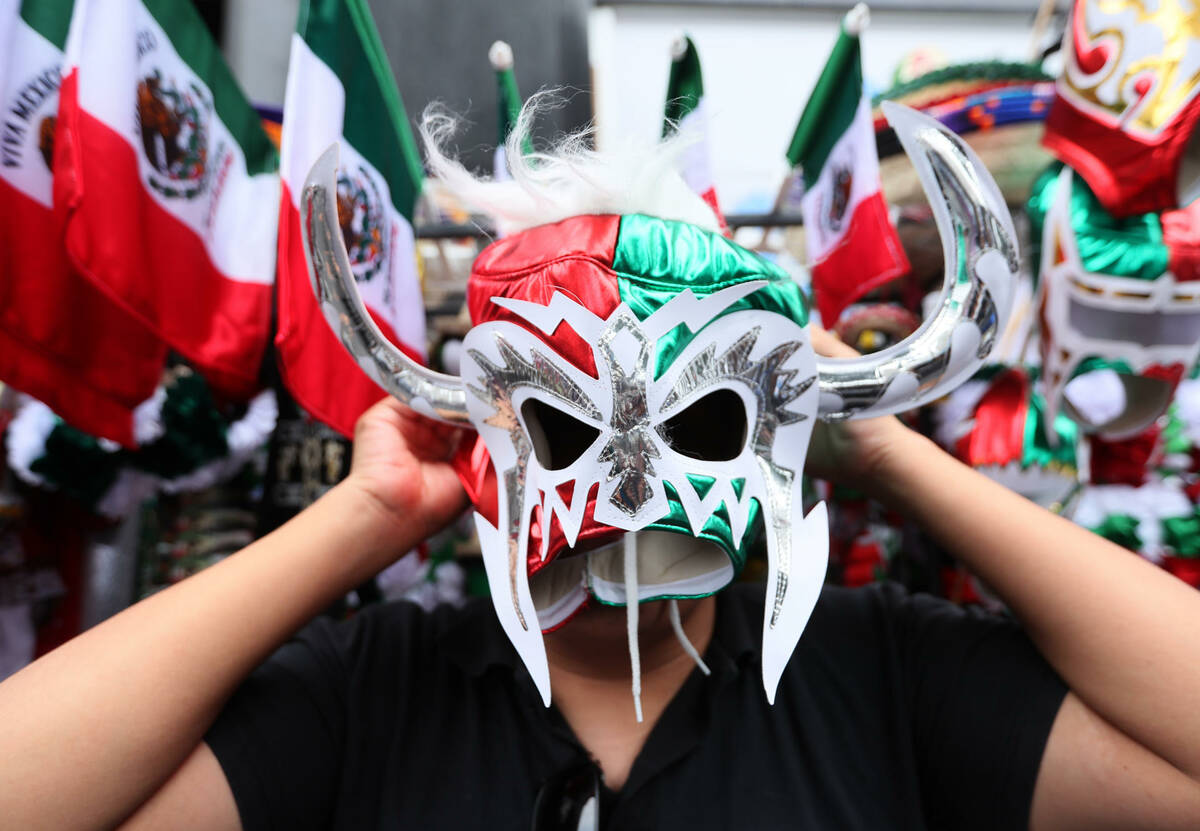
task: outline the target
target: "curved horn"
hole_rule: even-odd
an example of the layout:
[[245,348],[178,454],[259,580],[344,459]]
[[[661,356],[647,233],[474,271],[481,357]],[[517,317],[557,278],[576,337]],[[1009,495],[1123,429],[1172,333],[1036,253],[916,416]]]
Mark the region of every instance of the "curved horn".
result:
[[898,104],[884,101],[882,109],[914,165],[931,206],[943,244],[945,280],[937,313],[904,341],[880,352],[853,359],[818,359],[820,397],[819,416],[827,421],[886,415],[918,407],[949,392],[978,370],[1008,320],[1019,267],[1018,247],[1011,218],[997,185],[972,150],[957,136],[930,117]]
[[336,176],[338,149],[334,143],[320,156],[308,174],[301,196],[301,231],[311,285],[327,322],[347,350],[367,375],[386,391],[419,413],[451,424],[469,426],[465,388],[460,379],[431,370],[412,360],[386,338],[368,313],[359,294],[341,233],[336,204]]

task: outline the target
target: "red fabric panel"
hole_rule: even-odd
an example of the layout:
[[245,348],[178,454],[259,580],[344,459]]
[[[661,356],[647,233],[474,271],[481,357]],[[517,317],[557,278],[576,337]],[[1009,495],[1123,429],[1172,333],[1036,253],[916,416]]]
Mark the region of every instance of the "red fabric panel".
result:
[[1059,159],[1080,173],[1107,211],[1117,217],[1174,209],[1178,206],[1177,178],[1185,147],[1200,115],[1200,99],[1196,99],[1174,122],[1165,126],[1159,138],[1153,142],[1138,140],[1115,127],[1096,121],[1059,96],[1055,100],[1048,115],[1042,143]]
[[[621,217],[614,215],[576,217],[511,235],[487,247],[475,261],[467,290],[467,302],[473,324],[504,319],[530,329],[526,322],[490,301],[494,296],[547,304],[556,292],[562,292],[603,318],[608,316],[620,303],[616,273],[611,269]],[[535,334],[578,367],[597,377],[591,346],[564,323],[551,337],[533,329]]]
[[1029,400],[1029,378],[1021,369],[1010,369],[998,375],[981,398],[974,411],[975,427],[970,433],[960,439],[956,448],[956,454],[965,463],[974,467],[990,465],[1004,465],[1022,458],[1025,425]]
[[1184,209],[1165,212],[1160,216],[1163,232],[1163,239],[1169,250],[1169,269],[1178,281],[1189,281],[1200,280],[1200,200],[1196,200]]

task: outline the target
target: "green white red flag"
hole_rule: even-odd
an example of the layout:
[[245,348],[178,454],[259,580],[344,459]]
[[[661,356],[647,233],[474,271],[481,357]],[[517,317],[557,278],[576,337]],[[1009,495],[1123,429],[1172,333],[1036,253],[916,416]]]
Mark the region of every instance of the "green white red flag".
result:
[[672,60],[665,102],[663,136],[677,130],[697,137],[697,141],[686,149],[681,159],[681,172],[688,185],[707,202],[724,226],[723,214],[720,208],[711,167],[711,154],[708,125],[708,106],[704,91],[702,71],[698,51],[689,37],[683,35],[672,45]]
[[175,0],[77,0],[68,36],[55,151],[54,202],[64,216],[67,253],[80,271],[196,366],[219,394],[245,400],[257,389],[260,364],[269,334],[278,196],[278,156],[192,4]]
[[152,395],[162,372],[166,349],[162,341],[71,268],[62,241],[62,230],[52,206],[52,163],[63,51],[73,3],[69,0],[0,0],[0,380],[42,401],[76,429],[133,447],[133,410]]
[[867,19],[866,5],[858,4],[844,19],[834,46],[800,119],[787,152],[787,159],[803,178],[804,190],[801,205],[815,300],[823,325],[832,327],[848,305],[877,287],[909,271],[909,263],[890,220],[881,185],[870,103],[864,94],[859,34]]
[[342,347],[325,321],[310,286],[300,234],[299,198],[310,167],[332,143],[341,145],[337,192],[339,220],[360,294],[384,334],[413,357],[424,360],[425,322],[411,219],[422,182],[422,168],[403,105],[366,0],[305,0],[301,5],[297,32],[293,35],[282,126],[282,194],[279,227],[278,326],[276,346],[285,385],[297,401],[314,417],[349,436],[360,413],[384,395]]
[[[517,120],[523,104],[513,67],[514,61],[513,53],[509,44],[503,41],[495,41],[489,49],[488,56],[496,75],[498,108],[498,135],[493,161],[493,180],[505,181],[511,178],[507,158],[506,141]],[[522,147],[524,153],[532,152],[532,145],[527,136]]]

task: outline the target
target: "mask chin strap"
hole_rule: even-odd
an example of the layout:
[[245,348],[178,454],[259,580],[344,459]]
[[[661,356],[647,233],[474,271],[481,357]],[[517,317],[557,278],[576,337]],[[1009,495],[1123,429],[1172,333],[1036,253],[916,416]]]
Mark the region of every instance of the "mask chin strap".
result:
[[637,583],[637,555],[636,532],[625,533],[623,540],[625,593],[627,616],[627,634],[632,673],[632,690],[636,719],[640,724],[643,720],[641,697],[641,679],[638,637],[639,594]]
[[693,644],[689,640],[682,626],[677,600],[673,598],[669,600],[669,617],[676,637],[684,651],[689,655],[704,675],[709,676],[711,672]]
[[[640,654],[638,641],[639,597],[637,578],[637,532],[628,532],[623,537],[624,571],[628,645],[632,672],[632,691],[636,721],[642,722]],[[682,626],[677,600],[671,599],[668,607],[670,620],[674,633],[682,648],[706,676],[712,674],[695,647],[688,638]]]

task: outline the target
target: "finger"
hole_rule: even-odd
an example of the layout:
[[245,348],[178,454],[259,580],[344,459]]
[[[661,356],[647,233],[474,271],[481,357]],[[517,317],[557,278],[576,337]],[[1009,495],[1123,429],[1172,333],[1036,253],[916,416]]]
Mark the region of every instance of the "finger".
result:
[[860,353],[840,340],[837,335],[815,325],[811,324],[808,328],[812,345],[815,352],[820,355],[826,357],[848,358],[859,357]]

